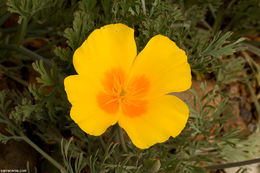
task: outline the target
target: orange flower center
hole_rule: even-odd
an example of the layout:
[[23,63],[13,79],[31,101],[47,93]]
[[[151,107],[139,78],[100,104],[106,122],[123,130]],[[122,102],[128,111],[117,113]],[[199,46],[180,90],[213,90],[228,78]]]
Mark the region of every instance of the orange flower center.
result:
[[133,117],[139,116],[143,114],[147,111],[147,101],[145,98],[149,89],[150,83],[148,79],[144,76],[134,76],[127,84],[126,74],[122,69],[118,68],[114,68],[109,71],[105,73],[102,83],[105,91],[101,91],[97,96],[97,100],[99,107],[109,114],[115,114],[121,109],[123,113],[128,116]]

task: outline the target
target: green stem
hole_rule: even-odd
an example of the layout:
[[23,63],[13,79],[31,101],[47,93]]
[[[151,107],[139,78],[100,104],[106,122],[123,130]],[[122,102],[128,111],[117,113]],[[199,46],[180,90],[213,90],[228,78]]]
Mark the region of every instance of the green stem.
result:
[[30,49],[25,48],[21,46],[5,44],[0,44],[0,49],[4,49],[13,50],[18,52],[29,57],[33,60],[42,60],[46,66],[50,67],[48,68],[52,67],[52,64],[48,59],[44,58],[38,54],[29,50]]
[[18,39],[18,44],[21,45],[22,45],[24,39],[26,35],[27,29],[28,24],[29,20],[28,18],[24,18],[22,21],[21,27]]
[[46,50],[51,48],[53,45],[57,45],[59,43],[63,41],[65,41],[65,39],[63,38],[56,40],[50,43],[43,47],[36,50],[35,53],[38,53]]
[[[4,120],[7,126],[11,127],[17,132],[23,133],[22,132],[22,130],[17,128],[9,119],[4,113],[0,112],[0,115],[3,119],[4,117]],[[6,110],[2,108],[0,108],[3,110]]]
[[102,147],[105,152],[106,150],[106,146],[102,137],[103,136],[99,136],[99,139]]
[[28,83],[27,82],[23,80],[18,77],[16,77],[16,75],[9,71],[7,68],[0,64],[0,69],[2,69],[3,70],[5,75],[19,83],[27,87],[28,87]]
[[[121,166],[124,168],[129,170],[131,169],[135,169],[138,167],[134,166]],[[106,166],[113,168],[115,168],[119,166],[116,164],[106,164]]]
[[[245,82],[247,86],[252,97],[253,101],[255,105],[258,116],[258,132],[260,129],[260,106],[256,95],[255,94],[255,93],[250,83],[250,82],[246,76],[246,74],[244,74]],[[260,68],[258,66],[251,58],[246,52],[242,52],[242,53],[247,61],[253,70],[253,65],[255,66],[257,70],[256,70],[257,72],[255,73],[260,73]]]
[[220,9],[216,16],[212,29],[213,34],[217,33],[220,29],[222,23],[225,15],[226,13],[229,9],[236,1],[237,0],[231,0],[233,1],[229,1],[229,3],[225,9],[226,4],[223,4]]
[[55,160],[41,149],[35,144],[27,137],[26,136],[22,136],[22,139],[36,150],[46,159],[49,161],[57,168],[63,173],[65,173],[66,172],[64,167],[62,166]]
[[252,97],[253,101],[255,105],[258,116],[258,130],[260,130],[260,106],[258,102],[257,98],[249,81],[247,80],[246,79],[246,84]]
[[[112,128],[110,137],[109,138],[107,144],[110,144],[111,142],[115,137],[116,135],[117,137],[117,127],[118,129],[117,125],[114,125]],[[115,141],[117,142],[116,139]]]
[[143,11],[144,15],[146,15],[146,11],[145,0],[141,0]]
[[[37,151],[46,159],[52,163],[55,167],[59,169],[62,173],[66,173],[66,171],[64,167],[62,166],[55,160],[41,149],[34,143],[23,133],[21,129],[19,129],[8,119],[6,115],[0,112],[1,117],[3,117],[6,122],[7,125],[13,128],[16,133],[20,135],[15,137],[16,139],[20,139],[25,141],[27,143]],[[10,134],[14,136],[13,132],[12,134],[11,132]]]
[[216,15],[214,11],[214,9],[212,5],[213,4],[209,4],[209,9],[214,19],[216,19],[217,16]]
[[119,136],[120,142],[124,152],[127,152],[127,148],[125,142],[122,128],[120,127],[118,127]]
[[0,32],[5,33],[3,34],[15,32],[18,30],[18,27],[16,26],[8,28],[0,28]]
[[204,168],[211,170],[220,169],[222,169],[235,167],[239,167],[252,164],[258,163],[260,162],[260,158],[255,159],[243,161],[230,163],[216,165],[208,166]]

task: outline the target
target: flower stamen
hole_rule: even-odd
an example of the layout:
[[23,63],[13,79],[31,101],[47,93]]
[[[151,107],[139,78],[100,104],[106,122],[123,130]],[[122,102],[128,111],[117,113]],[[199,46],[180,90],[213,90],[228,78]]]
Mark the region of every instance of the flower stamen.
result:
[[100,108],[102,108],[105,112],[110,113],[116,113],[121,109],[124,114],[131,117],[139,116],[146,112],[147,102],[144,98],[149,88],[149,83],[148,79],[143,76],[135,77],[132,79],[126,87],[126,76],[123,70],[119,68],[114,68],[106,73],[105,72],[105,77],[102,83],[104,88],[106,92],[100,92],[97,97],[97,101]]

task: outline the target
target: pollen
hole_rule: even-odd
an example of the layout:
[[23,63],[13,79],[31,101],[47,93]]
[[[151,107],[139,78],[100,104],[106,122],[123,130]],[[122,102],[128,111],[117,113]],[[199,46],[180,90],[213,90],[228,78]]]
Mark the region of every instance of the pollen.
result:
[[99,92],[97,96],[97,101],[100,108],[107,113],[112,114],[118,113],[120,110],[125,115],[131,117],[141,116],[143,114],[147,112],[147,107],[148,103],[145,97],[149,90],[150,83],[146,76],[135,76],[128,80],[127,79],[126,74],[122,69],[118,68],[114,68],[105,73],[103,78],[102,83],[104,90]]

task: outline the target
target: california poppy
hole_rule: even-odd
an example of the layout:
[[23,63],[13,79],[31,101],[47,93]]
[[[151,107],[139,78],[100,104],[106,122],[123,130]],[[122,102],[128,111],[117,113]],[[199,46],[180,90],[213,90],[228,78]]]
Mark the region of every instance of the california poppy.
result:
[[82,130],[91,135],[98,136],[104,133],[107,128],[117,123],[124,129],[132,141],[138,148],[145,149],[157,143],[166,141],[170,136],[175,137],[184,129],[189,115],[189,109],[185,103],[175,96],[167,94],[173,92],[180,92],[189,89],[191,85],[191,71],[185,52],[166,36],[158,35],[152,37],[143,50],[137,55],[136,44],[134,38],[134,30],[123,24],[110,24],[93,31],[86,40],[75,52],[73,58],[73,62],[77,75],[68,76],[64,81],[65,89],[67,93],[68,99],[72,105],[70,114],[72,119],[77,123]]

